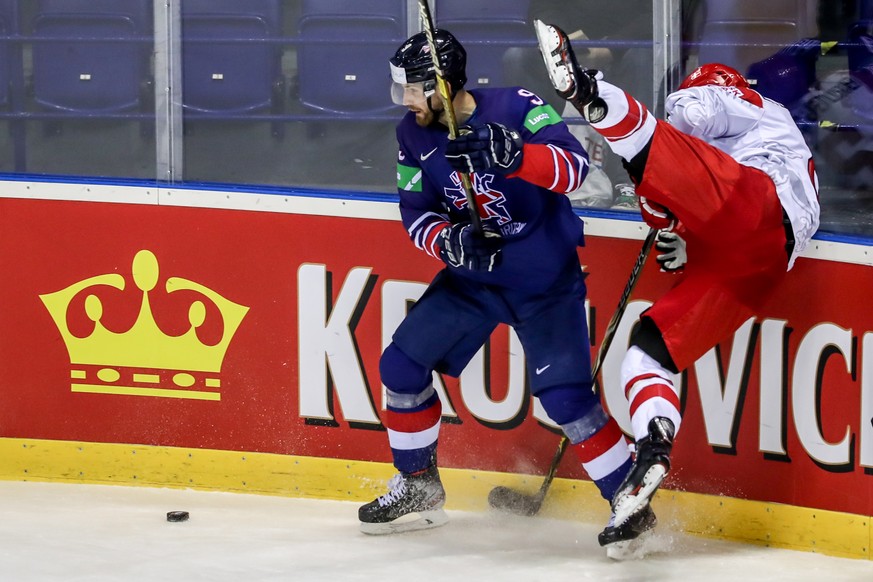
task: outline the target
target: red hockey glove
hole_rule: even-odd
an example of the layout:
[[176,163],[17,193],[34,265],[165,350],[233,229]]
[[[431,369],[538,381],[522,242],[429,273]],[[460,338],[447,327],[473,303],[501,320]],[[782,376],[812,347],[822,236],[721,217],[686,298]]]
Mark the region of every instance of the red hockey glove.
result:
[[669,231],[673,229],[676,223],[676,218],[667,208],[657,203],[648,200],[643,196],[639,196],[640,209],[642,217],[647,224],[651,227],[658,230]]

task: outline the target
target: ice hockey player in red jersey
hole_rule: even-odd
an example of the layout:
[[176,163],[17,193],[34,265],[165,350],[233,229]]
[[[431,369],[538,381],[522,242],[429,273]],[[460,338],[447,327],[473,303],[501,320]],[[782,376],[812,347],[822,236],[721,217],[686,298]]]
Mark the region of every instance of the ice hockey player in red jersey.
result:
[[599,72],[580,68],[566,34],[557,27],[537,21],[535,26],[548,72],[558,94],[569,101],[607,141],[635,183],[643,218],[653,228],[661,229],[657,245],[662,270],[680,272],[675,285],[642,314],[621,367],[622,388],[628,401],[635,447],[635,462],[613,499],[611,521],[599,536],[600,544],[615,551],[654,526],[655,519],[649,502],[670,469],[670,452],[681,422],[680,400],[672,378],[732,333],[765,304],[819,227],[818,184],[810,151],[787,109],[757,93],[739,72],[722,64],[706,64],[693,71],[664,103],[668,121],[657,120],[640,101],[603,79]]

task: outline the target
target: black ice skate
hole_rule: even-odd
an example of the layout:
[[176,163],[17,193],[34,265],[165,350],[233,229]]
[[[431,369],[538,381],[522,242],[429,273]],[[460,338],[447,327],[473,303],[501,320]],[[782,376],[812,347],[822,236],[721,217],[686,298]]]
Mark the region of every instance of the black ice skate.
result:
[[645,539],[657,523],[656,515],[649,505],[632,515],[623,523],[618,526],[614,526],[614,515],[607,526],[598,536],[599,545],[607,547],[607,556],[612,559],[620,560],[631,557],[641,549]]
[[558,26],[546,24],[536,19],[534,23],[540,51],[544,60],[550,79],[559,96],[569,101],[590,122],[596,123],[604,118],[607,111],[605,102],[599,98],[597,88],[597,71],[580,67],[567,35]]
[[616,527],[622,526],[629,518],[645,509],[670,469],[670,455],[675,431],[672,421],[664,417],[654,417],[648,424],[649,435],[636,443],[635,459],[630,471],[613,498],[612,505],[613,518],[611,522]]
[[382,535],[436,527],[443,525],[449,520],[443,509],[445,501],[445,492],[439,477],[437,467],[433,465],[423,472],[415,474],[397,474],[388,482],[389,492],[373,501],[360,507],[359,512],[360,528],[363,533],[373,535]]

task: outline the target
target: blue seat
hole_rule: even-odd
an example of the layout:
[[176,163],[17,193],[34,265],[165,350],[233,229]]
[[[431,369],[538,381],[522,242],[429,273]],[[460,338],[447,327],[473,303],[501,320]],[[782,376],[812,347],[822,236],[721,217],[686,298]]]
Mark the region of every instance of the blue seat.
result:
[[298,27],[300,43],[298,49],[298,90],[301,103],[313,111],[330,115],[375,114],[384,113],[396,108],[390,98],[390,78],[387,61],[401,43],[408,37],[406,4],[405,0],[304,0]]
[[[13,41],[5,40],[0,40],[0,107],[8,106],[12,100],[11,93],[11,84],[16,77],[15,68],[21,64],[16,57],[19,52],[18,48],[13,45]],[[7,37],[13,36],[18,33],[18,9],[16,0],[0,0],[0,36]]]
[[150,0],[40,0],[33,21],[33,93],[35,102],[43,108],[75,114],[94,114],[126,111],[139,108],[149,101],[151,95],[149,69],[152,29],[152,5]]
[[279,113],[283,107],[284,79],[281,68],[282,46],[271,40],[281,37],[283,12],[281,0],[185,0],[181,5],[182,25],[183,107],[188,114],[210,114],[233,117],[266,110]]
[[495,10],[495,3],[488,0],[440,0],[436,6],[435,18],[437,27],[449,30],[464,46],[467,52],[467,88],[506,86],[509,82],[505,60],[507,51],[514,46],[535,46],[535,35],[533,27],[529,20],[530,0],[517,0],[500,2],[499,10]]

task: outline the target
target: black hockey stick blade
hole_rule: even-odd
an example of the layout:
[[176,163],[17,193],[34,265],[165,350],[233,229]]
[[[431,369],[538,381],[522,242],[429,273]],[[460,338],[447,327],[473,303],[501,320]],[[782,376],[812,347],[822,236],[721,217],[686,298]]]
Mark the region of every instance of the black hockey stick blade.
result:
[[[494,487],[488,497],[489,505],[493,508],[523,516],[534,516],[539,512],[554,478],[559,464],[569,444],[568,438],[563,435],[543,483],[536,494],[528,494],[503,486]],[[640,274],[654,244],[658,230],[651,228],[646,237],[639,253],[617,307],[608,325],[599,349],[597,357],[592,370],[592,377],[596,387],[599,387],[598,374],[603,361],[614,337],[616,329],[638,280]]]
[[505,486],[497,486],[489,492],[488,499],[489,505],[493,508],[505,512],[528,517],[536,515],[540,510],[545,497],[538,493],[533,495],[527,494]]
[[533,516],[539,513],[551,484],[555,476],[560,460],[569,444],[567,437],[562,437],[551,463],[549,470],[539,490],[533,494],[528,494],[503,486],[496,487],[489,492],[488,500],[491,507],[498,510],[523,516]]

